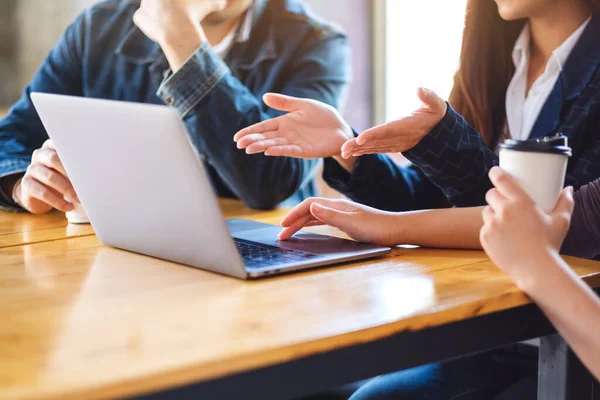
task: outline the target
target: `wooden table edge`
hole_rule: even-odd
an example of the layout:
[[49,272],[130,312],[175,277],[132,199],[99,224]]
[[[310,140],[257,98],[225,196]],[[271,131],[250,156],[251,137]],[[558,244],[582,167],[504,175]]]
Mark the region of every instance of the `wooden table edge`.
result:
[[[267,356],[250,354],[220,360],[216,362],[197,366],[193,364],[165,371],[148,374],[98,387],[91,387],[66,393],[47,393],[44,399],[60,400],[78,399],[82,397],[104,399],[146,395],[158,392],[163,392],[183,387],[221,379],[254,370],[278,365],[297,360],[388,338],[406,332],[412,332],[439,327],[458,320],[450,315],[443,318],[435,318],[435,323],[424,325],[416,330],[397,329],[398,325],[404,325],[413,318],[420,318],[420,313],[411,317],[361,330],[287,346],[272,350]],[[515,286],[512,290],[503,294],[490,298],[490,303],[497,303],[496,300],[501,300],[501,307],[483,308],[474,304],[463,304],[453,309],[456,313],[464,313],[468,315],[458,321],[465,321],[509,310],[520,309],[534,304],[527,295]],[[600,287],[600,273],[582,277],[586,283],[595,288]],[[18,393],[21,400],[39,400],[39,393],[30,395]],[[0,394],[0,400],[14,399],[14,393],[7,398]],[[449,311],[445,309],[427,315],[435,315]],[[231,363],[236,363],[235,367],[231,368]],[[197,373],[198,368],[203,373]]]

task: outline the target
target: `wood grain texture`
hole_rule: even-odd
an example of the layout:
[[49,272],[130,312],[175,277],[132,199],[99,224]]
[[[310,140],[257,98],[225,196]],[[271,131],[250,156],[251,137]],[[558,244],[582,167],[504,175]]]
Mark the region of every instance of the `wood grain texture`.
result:
[[[179,265],[102,246],[93,235],[0,249],[0,365],[0,399],[86,399],[131,396],[254,369],[385,337],[401,331],[440,325],[529,303],[527,297],[480,252],[409,248],[395,249],[390,257],[252,282],[246,282]],[[594,287],[600,286],[600,263],[568,257],[575,271]],[[283,210],[269,213],[254,213],[256,220],[278,222]],[[315,230],[340,235],[339,231],[322,227]],[[230,214],[247,212],[232,204]]]
[[[0,248],[58,240],[68,238],[94,235],[91,225],[69,225],[63,213],[54,211],[44,215],[33,215],[26,213],[10,213],[0,211]],[[282,209],[267,212],[247,209],[240,201],[225,199],[220,199],[221,208],[226,218],[245,218],[249,217],[272,218],[273,223],[277,223],[286,210]]]

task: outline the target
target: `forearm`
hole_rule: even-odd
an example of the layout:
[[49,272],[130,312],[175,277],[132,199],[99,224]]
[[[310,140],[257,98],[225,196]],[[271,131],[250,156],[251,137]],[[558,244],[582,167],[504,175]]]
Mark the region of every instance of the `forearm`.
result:
[[481,213],[482,207],[473,207],[471,208],[459,208],[439,209],[408,212],[396,214],[392,226],[396,227],[394,234],[394,242],[398,244],[411,244],[425,247],[463,249],[481,249],[479,238],[479,232],[483,224]]
[[544,275],[535,277],[530,288],[525,288],[527,292],[540,307],[582,361],[595,376],[600,379],[600,331],[600,301],[594,292],[578,277],[558,254],[552,254],[538,262],[546,264],[533,270],[544,271]]

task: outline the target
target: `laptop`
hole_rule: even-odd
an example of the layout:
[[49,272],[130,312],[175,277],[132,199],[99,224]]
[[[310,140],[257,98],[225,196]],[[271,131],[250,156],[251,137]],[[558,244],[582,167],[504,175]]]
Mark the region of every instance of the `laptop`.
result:
[[38,93],[32,93],[31,98],[47,132],[54,144],[99,240],[106,245],[242,279],[256,278],[385,255],[390,252],[390,248],[304,232],[299,232],[289,241],[279,241],[277,237],[281,227],[242,219],[225,220],[201,158],[189,140],[185,126],[173,109],[165,106],[131,103]]

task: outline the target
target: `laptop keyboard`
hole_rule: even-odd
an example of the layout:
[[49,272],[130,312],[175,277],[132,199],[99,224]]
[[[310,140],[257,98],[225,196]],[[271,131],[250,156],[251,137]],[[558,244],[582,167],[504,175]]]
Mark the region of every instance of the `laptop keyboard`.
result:
[[312,259],[319,256],[313,254],[292,250],[288,250],[273,246],[266,245],[241,239],[234,238],[237,249],[247,268],[260,268],[290,263],[296,263]]

